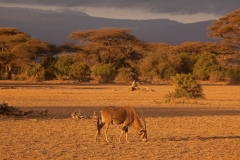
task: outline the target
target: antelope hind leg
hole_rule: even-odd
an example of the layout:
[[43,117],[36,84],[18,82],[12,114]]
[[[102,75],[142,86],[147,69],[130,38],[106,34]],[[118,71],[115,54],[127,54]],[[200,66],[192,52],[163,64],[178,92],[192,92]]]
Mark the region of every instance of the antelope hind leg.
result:
[[106,124],[103,128],[104,130],[105,138],[108,143],[109,143],[108,137],[107,134],[108,129],[110,124]]
[[98,123],[97,130],[95,136],[95,143],[97,140],[97,136],[100,135],[100,132],[103,127],[105,124],[103,123],[99,124]]

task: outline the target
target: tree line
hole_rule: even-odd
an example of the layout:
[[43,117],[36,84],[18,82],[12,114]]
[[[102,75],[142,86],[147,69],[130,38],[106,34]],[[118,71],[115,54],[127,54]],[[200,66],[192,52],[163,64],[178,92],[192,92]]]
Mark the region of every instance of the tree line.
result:
[[240,83],[240,57],[239,53],[240,35],[240,8],[214,22],[208,29],[209,31],[208,35],[213,38],[218,38],[222,42],[186,42],[177,46],[161,43],[147,43],[140,40],[131,34],[132,30],[120,28],[106,28],[73,32],[69,34],[70,41],[61,46],[51,45],[31,37],[27,34],[18,30],[17,28],[0,28],[0,80],[24,80],[37,81],[52,80],[56,79],[61,80],[75,80],[81,82],[88,82],[93,81],[97,83],[130,83],[134,80],[142,81],[152,83],[159,83],[170,80],[170,77],[179,74],[191,74],[198,80],[209,80],[214,82],[225,81],[229,81],[233,84]]

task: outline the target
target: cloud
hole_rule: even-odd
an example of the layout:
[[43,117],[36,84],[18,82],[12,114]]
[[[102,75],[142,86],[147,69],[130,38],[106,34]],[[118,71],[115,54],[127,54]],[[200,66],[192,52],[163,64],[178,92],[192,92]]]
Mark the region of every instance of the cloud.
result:
[[7,4],[35,5],[33,6],[39,5],[43,6],[66,7],[94,7],[98,8],[101,7],[105,7],[121,9],[137,9],[152,13],[188,14],[206,13],[220,15],[224,15],[232,12],[240,7],[240,0],[0,0],[0,5],[4,3]]

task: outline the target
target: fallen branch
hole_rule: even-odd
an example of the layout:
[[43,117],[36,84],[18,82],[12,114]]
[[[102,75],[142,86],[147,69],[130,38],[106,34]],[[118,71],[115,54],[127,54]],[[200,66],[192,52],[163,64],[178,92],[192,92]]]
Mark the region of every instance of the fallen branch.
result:
[[14,116],[29,116],[33,115],[31,116],[42,115],[47,116],[48,112],[48,110],[40,111],[33,110],[27,111],[26,112],[12,106],[8,106],[8,104],[7,103],[4,103],[0,104],[0,113],[1,115]]
[[139,90],[140,89],[139,86],[140,86],[139,83],[134,80],[132,83],[132,84],[129,88],[130,91]]
[[131,86],[129,88],[130,91],[135,91],[136,90],[143,91],[147,91],[156,92],[152,89],[147,87],[140,88],[140,84],[138,82],[134,81],[133,81]]
[[71,117],[74,119],[78,119],[76,120],[81,119],[97,119],[96,113],[94,111],[93,116],[85,116],[81,115],[81,111],[79,110],[77,111],[76,109],[71,115]]

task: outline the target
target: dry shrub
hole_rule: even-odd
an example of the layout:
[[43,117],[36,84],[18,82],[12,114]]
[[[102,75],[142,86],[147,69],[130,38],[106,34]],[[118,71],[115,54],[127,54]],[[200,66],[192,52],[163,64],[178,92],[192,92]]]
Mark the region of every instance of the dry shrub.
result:
[[119,69],[118,68],[118,73],[114,80],[115,83],[124,83],[128,84],[132,82],[134,79],[135,75],[131,68],[124,67]]
[[171,102],[173,98],[204,98],[203,90],[201,85],[199,84],[198,84],[193,75],[189,74],[177,74],[176,76],[172,76],[171,78],[171,82],[173,83],[175,87],[175,91],[174,92],[170,92],[167,94],[165,96],[166,101],[164,102]]

